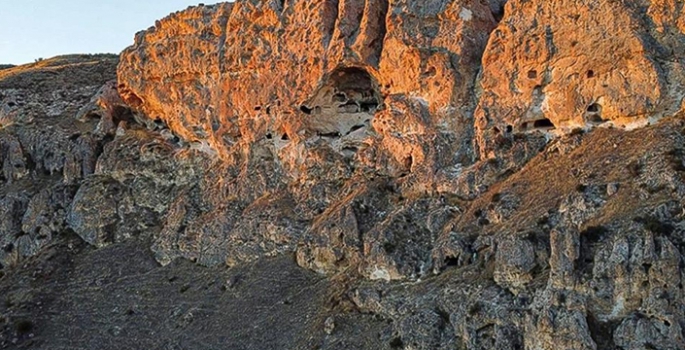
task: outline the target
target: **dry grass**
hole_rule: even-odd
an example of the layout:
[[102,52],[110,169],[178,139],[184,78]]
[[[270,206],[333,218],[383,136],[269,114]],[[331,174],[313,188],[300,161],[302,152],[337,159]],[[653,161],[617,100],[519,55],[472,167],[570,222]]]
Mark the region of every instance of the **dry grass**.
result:
[[459,221],[457,228],[474,227],[478,211],[483,210],[492,204],[492,198],[506,193],[519,199],[519,205],[513,219],[484,227],[485,233],[508,232],[513,233],[527,230],[536,226],[538,221],[546,216],[549,210],[557,209],[563,200],[573,193],[584,190],[587,186],[605,186],[611,183],[618,184],[619,189],[613,196],[609,196],[596,217],[595,221],[608,221],[612,218],[630,217],[641,208],[652,207],[671,198],[668,193],[654,193],[646,199],[640,197],[640,184],[636,178],[641,166],[652,171],[670,171],[666,155],[670,151],[680,148],[684,138],[681,132],[684,122],[679,118],[668,118],[653,126],[628,132],[615,129],[598,129],[584,136],[582,141],[576,148],[565,154],[555,151],[550,147],[532,160],[521,170],[504,181],[493,186],[485,194],[474,200]]

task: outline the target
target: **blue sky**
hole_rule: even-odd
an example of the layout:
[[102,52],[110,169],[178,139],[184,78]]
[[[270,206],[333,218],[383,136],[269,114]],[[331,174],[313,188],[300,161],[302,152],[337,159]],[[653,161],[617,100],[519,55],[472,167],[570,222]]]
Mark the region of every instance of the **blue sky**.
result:
[[[133,43],[134,34],[153,25],[155,21],[175,11],[184,9],[192,5],[196,5],[203,1],[175,0],[0,0],[0,64],[19,64],[32,62],[38,58],[48,58],[56,55],[78,53],[118,53]],[[206,0],[206,4],[217,3]]]

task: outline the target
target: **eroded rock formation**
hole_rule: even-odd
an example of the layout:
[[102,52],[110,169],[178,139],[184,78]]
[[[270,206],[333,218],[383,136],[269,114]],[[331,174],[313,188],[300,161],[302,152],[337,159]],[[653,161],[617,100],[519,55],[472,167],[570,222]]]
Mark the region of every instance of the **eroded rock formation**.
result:
[[683,8],[672,1],[625,0],[612,2],[590,1],[562,2],[533,1],[508,4],[505,17],[491,36],[483,61],[482,94],[476,114],[482,155],[487,156],[492,147],[492,140],[498,132],[524,132],[532,130],[557,130],[562,133],[577,128],[584,128],[608,124],[619,127],[630,128],[645,125],[664,116],[671,115],[682,107],[685,72],[682,53],[685,48],[683,38],[685,31]]
[[199,348],[446,349],[684,349],[685,306],[683,299],[685,127],[683,104],[685,25],[682,5],[674,1],[541,1],[411,0],[269,1],[245,0],[181,10],[139,34],[118,60],[109,56],[66,56],[0,71],[0,155],[3,185],[0,194],[0,289],[9,296],[0,310],[0,345],[51,348],[68,347],[63,328],[43,316],[43,308],[63,321],[92,331],[92,324],[105,324],[109,332],[73,333],[80,343],[107,349],[130,346]]

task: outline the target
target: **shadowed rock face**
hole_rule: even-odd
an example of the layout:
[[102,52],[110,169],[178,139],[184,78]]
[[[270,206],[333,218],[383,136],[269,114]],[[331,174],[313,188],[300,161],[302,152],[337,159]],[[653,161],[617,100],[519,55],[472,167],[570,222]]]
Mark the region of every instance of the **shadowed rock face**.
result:
[[119,57],[78,55],[61,57],[0,71],[0,296],[0,347],[59,349],[79,344],[85,348],[396,349],[685,349],[683,287],[685,164],[682,79],[684,38],[682,6],[674,1],[408,1],[244,1],[191,8],[175,13],[136,35],[135,43]]

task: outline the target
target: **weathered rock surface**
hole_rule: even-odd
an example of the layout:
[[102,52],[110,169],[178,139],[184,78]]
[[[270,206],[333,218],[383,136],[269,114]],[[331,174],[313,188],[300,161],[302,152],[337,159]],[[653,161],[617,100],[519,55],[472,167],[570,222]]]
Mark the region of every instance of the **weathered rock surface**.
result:
[[506,15],[491,36],[483,58],[482,93],[476,114],[481,156],[490,156],[499,133],[539,131],[568,133],[574,129],[608,125],[630,128],[647,124],[663,116],[670,115],[682,108],[685,82],[685,60],[682,53],[685,48],[685,13],[678,2],[661,0],[585,1],[541,1],[511,2],[506,6]]
[[399,349],[685,349],[683,288],[685,243],[685,114],[683,102],[685,27],[680,3],[673,1],[543,1],[409,0],[245,1],[194,7],[167,17],[139,35],[118,61],[112,56],[66,56],[0,71],[0,182],[0,311],[0,347],[59,349],[78,345],[86,348]]
[[154,119],[159,118],[182,138],[206,143],[221,156],[227,157],[269,137],[287,142],[276,142],[278,161],[295,171],[305,171],[290,154],[299,153],[304,144],[321,138],[339,153],[350,153],[374,139],[369,126],[374,113],[381,110],[424,108],[433,112],[416,121],[416,128],[405,122],[406,130],[376,131],[383,136],[396,132],[394,144],[386,144],[386,150],[405,167],[408,157],[417,157],[414,167],[428,161],[425,151],[417,148],[414,155],[405,152],[415,135],[445,134],[457,142],[442,145],[446,150],[434,156],[471,158],[468,148],[471,127],[469,108],[473,107],[473,88],[481,55],[495,22],[488,6],[473,0],[433,1],[425,5],[411,1],[349,0],[307,2],[245,1],[192,8],[159,21],[154,28],[137,34],[135,45],[123,52],[118,74],[122,95],[130,105]]
[[[277,245],[299,246],[298,262],[330,272],[355,267],[366,275],[393,279],[418,278],[430,269],[430,242],[438,227],[387,237],[388,231],[404,227],[399,221],[424,215],[424,210],[438,210],[437,225],[449,215],[437,201],[422,196],[435,192],[434,173],[448,166],[474,163],[472,113],[476,102],[473,95],[479,61],[490,31],[496,24],[489,5],[476,1],[437,1],[424,6],[411,2],[342,1],[338,2],[269,2],[265,1],[201,6],[177,13],[157,23],[156,27],[136,35],[136,44],[123,53],[118,72],[121,96],[136,111],[168,125],[170,130],[205,153],[223,161],[216,171],[237,175],[234,182],[222,183],[210,180],[218,193],[232,193],[236,198],[230,203],[212,203],[197,214],[178,208],[186,217],[171,224],[183,229],[162,229],[163,241],[183,241],[182,245],[161,242],[154,248],[163,260],[182,255],[212,264],[282,251],[261,247],[253,253],[227,253],[244,247],[261,230],[237,225],[237,232],[217,236],[212,232],[232,232],[239,218],[213,222],[219,217],[250,216],[241,212],[262,197],[295,202],[298,207],[289,224],[275,227],[267,240]],[[356,225],[346,239],[331,242],[317,229],[340,207]],[[375,213],[360,219],[353,208],[342,209],[344,201],[355,205],[368,198]],[[423,243],[407,251],[386,252],[385,248],[413,236]],[[368,183],[372,188],[365,192],[355,189],[361,183]],[[184,197],[182,206],[203,206]],[[401,261],[404,254],[415,255],[410,261]],[[390,213],[402,207],[410,213]],[[389,197],[386,188],[398,188]],[[375,258],[357,260],[359,254]],[[317,249],[319,239],[327,241]]]
[[4,102],[0,107],[0,122],[4,128],[9,123],[29,123],[35,118],[54,117],[72,115],[88,101],[107,79],[111,79],[111,69],[118,63],[113,55],[69,55],[41,61],[34,64],[2,70],[0,74],[0,89],[2,93],[0,98]]

